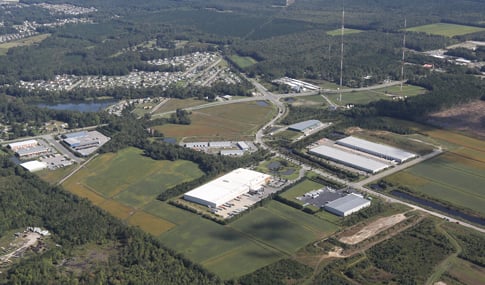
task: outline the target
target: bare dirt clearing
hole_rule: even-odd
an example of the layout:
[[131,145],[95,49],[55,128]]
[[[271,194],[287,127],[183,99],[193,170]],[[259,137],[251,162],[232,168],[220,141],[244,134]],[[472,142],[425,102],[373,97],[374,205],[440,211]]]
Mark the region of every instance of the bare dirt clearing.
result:
[[341,237],[339,241],[348,244],[356,244],[377,234],[385,230],[406,219],[406,216],[402,213],[394,215],[387,217],[379,218],[379,219],[365,226],[359,230],[354,234],[346,236]]
[[2,256],[0,256],[0,260],[2,263],[5,262],[9,262],[12,257],[16,257],[26,250],[31,246],[35,245],[37,242],[41,237],[41,235],[37,233],[33,232],[28,232],[30,233],[27,233],[22,237],[17,238],[15,241],[11,243],[11,248],[15,248],[14,250]]
[[469,103],[458,106],[442,111],[431,114],[428,119],[429,123],[443,128],[468,132],[485,138],[485,101],[477,100]]

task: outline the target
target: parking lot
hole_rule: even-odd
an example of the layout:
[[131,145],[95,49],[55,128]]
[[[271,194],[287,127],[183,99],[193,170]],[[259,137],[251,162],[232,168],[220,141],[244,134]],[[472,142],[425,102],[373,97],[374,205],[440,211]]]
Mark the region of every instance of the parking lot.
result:
[[272,194],[276,193],[282,189],[286,185],[287,181],[286,179],[272,179],[267,185],[262,187],[259,191],[252,191],[241,195],[219,207],[211,210],[212,212],[220,216],[224,219],[226,219],[243,212],[253,205]]

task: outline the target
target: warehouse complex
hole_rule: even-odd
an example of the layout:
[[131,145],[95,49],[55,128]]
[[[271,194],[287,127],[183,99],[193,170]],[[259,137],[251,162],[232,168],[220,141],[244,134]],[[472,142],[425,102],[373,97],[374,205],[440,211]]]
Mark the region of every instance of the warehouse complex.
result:
[[344,165],[348,166],[370,173],[374,174],[387,168],[391,166],[384,163],[367,157],[346,151],[340,149],[332,146],[321,145],[314,148],[310,149],[309,153],[340,163]]
[[309,120],[301,122],[288,126],[288,129],[291,130],[299,132],[306,132],[319,127],[323,125],[322,124],[319,120]]
[[72,150],[80,154],[80,155],[87,156],[95,151],[104,144],[109,141],[109,138],[105,136],[97,131],[83,131],[79,132],[71,133],[63,135],[63,140],[64,144],[68,146]]
[[334,214],[345,217],[364,208],[371,206],[371,201],[365,199],[360,195],[353,193],[345,196],[328,203],[324,207],[324,209]]
[[351,136],[344,138],[337,141],[336,144],[344,146],[350,148],[373,155],[379,157],[389,160],[394,161],[401,163],[416,157],[416,155],[412,153],[393,147],[382,144],[371,142],[366,140]]
[[250,191],[253,191],[261,189],[263,185],[267,184],[272,176],[266,174],[246,169],[240,168],[192,190],[184,194],[184,199],[193,202],[210,207],[215,208],[226,203],[231,200]]

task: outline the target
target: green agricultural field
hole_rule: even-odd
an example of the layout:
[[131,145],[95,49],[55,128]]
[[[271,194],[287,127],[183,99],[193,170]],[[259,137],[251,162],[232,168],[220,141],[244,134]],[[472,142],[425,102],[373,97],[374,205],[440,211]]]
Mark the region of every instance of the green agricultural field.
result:
[[[450,276],[453,280],[457,280],[463,284],[485,284],[485,269],[474,264],[461,259],[458,259],[449,270],[446,275]],[[449,283],[452,284],[454,283]]]
[[247,67],[251,66],[257,63],[257,61],[251,57],[247,56],[231,55],[230,58],[239,68],[243,69]]
[[230,224],[230,227],[246,234],[252,238],[270,246],[274,247],[280,251],[290,255],[296,252],[296,251],[312,241],[322,238],[331,234],[337,230],[337,226],[319,218],[295,209],[276,201],[272,201],[264,207],[258,208]]
[[[153,213],[138,211],[146,205],[153,203],[158,195],[165,190],[178,184],[198,178],[203,174],[196,164],[188,161],[164,161],[154,160],[142,155],[143,151],[136,148],[127,148],[117,152],[100,155],[62,184],[70,192],[90,200],[96,205],[121,219],[127,219],[128,223],[138,226],[150,233],[158,235],[172,227],[170,222]],[[152,226],[148,225],[149,220]]]
[[181,253],[192,260],[200,263],[205,267],[219,276],[224,279],[228,279],[241,276],[281,259],[284,255],[272,248],[248,238],[245,234],[236,231],[226,226],[223,226],[181,209],[175,207],[160,201],[152,201],[144,207],[144,211],[176,225],[173,229],[160,235],[160,239],[163,243]]
[[282,197],[288,200],[290,200],[298,203],[303,205],[303,202],[300,201],[295,198],[301,196],[302,196],[306,193],[315,190],[320,189],[325,186],[316,182],[306,179],[289,189],[280,195]]
[[339,94],[331,93],[333,94],[325,94],[331,101],[335,103],[340,105],[355,104],[367,104],[373,101],[384,100],[391,100],[394,98],[404,96],[414,96],[426,93],[425,89],[417,86],[409,85],[403,85],[402,93],[399,86],[395,86],[373,90],[342,93],[342,102],[338,101],[339,99]]
[[167,137],[182,138],[187,138],[190,140],[242,140],[250,138],[263,124],[271,119],[275,112],[274,106],[265,102],[264,105],[258,102],[248,102],[244,103],[237,103],[219,106],[193,111],[191,117],[192,122],[191,125],[179,125],[169,124],[153,127],[162,133]]
[[172,228],[158,236],[164,244],[203,266],[224,279],[228,279],[242,276],[278,260],[289,256],[308,243],[319,238],[329,235],[337,230],[336,226],[321,219],[294,209],[278,202],[273,201],[262,207],[254,210],[227,226],[223,226],[160,201],[153,201],[144,207],[144,211],[176,225]]
[[401,185],[423,194],[434,199],[440,200],[459,207],[472,210],[473,212],[478,213],[483,217],[485,214],[485,194],[482,190],[485,183],[485,162],[470,161],[474,164],[470,165],[461,155],[450,152],[440,156],[424,162],[386,178],[386,180],[396,185]]
[[40,34],[42,35],[38,35],[21,39],[19,40],[9,42],[0,44],[0,55],[5,55],[11,47],[12,48],[23,46],[28,46],[33,44],[42,42],[44,40],[51,35],[49,34]]
[[432,24],[414,27],[406,29],[406,31],[416,32],[420,32],[424,33],[444,36],[449,37],[453,37],[455,36],[468,34],[478,32],[485,31],[485,28],[453,24],[445,23],[435,23],[437,24]]
[[[345,28],[344,31],[344,35],[347,35],[359,33],[363,32],[363,30],[351,29]],[[332,31],[327,31],[326,34],[332,36],[340,36],[341,34],[341,29],[339,28],[340,29],[330,30]]]

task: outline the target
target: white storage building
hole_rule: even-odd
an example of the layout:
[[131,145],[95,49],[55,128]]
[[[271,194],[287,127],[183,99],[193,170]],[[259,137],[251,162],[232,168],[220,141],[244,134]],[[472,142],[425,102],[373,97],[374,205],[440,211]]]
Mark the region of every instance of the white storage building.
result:
[[334,214],[341,216],[347,216],[371,205],[371,201],[365,199],[360,195],[352,193],[343,197],[330,202],[324,206],[324,209]]
[[229,201],[251,190],[259,190],[264,185],[269,182],[271,176],[266,174],[246,169],[240,168],[192,190],[184,194],[184,199],[193,202],[214,208],[224,204]]
[[47,168],[47,164],[45,162],[35,161],[30,161],[20,164],[20,166],[21,166],[30,172],[34,172],[42,170],[46,168]]
[[25,141],[16,142],[8,144],[8,146],[11,150],[15,152],[21,149],[31,148],[39,145],[37,140],[27,140]]
[[367,172],[373,174],[383,170],[389,167],[389,165],[379,161],[363,156],[342,150],[337,148],[324,145],[323,145],[310,149],[309,153],[312,154],[323,157],[341,164]]
[[301,132],[305,132],[319,127],[323,124],[318,120],[306,120],[308,121],[304,121],[297,123],[293,124],[289,126],[288,125],[288,129],[295,131]]
[[366,140],[351,136],[338,140],[336,143],[340,145],[360,151],[379,157],[389,160],[393,160],[399,163],[402,163],[417,156],[416,154],[405,151],[398,148],[392,147],[387,145],[371,142]]

